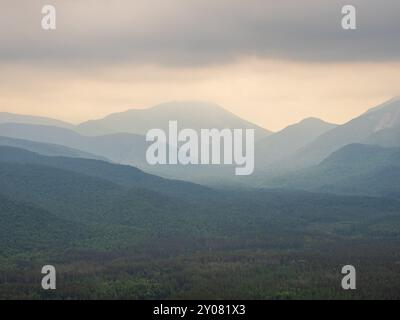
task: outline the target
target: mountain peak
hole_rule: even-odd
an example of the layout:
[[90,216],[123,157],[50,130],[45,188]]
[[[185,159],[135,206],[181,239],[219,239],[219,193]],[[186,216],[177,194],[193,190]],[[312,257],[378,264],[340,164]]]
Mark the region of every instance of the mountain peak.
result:
[[190,128],[195,130],[199,130],[203,128],[215,128],[219,129],[230,128],[256,129],[256,139],[263,138],[269,135],[269,131],[239,117],[215,103],[199,101],[173,101],[171,102],[163,103],[147,109],[132,109],[124,112],[111,114],[102,119],[89,121],[78,126],[80,131],[87,135],[94,135],[123,132],[145,135],[150,129],[157,128],[167,131],[169,121],[177,121],[179,126],[183,128]]
[[205,112],[218,111],[227,113],[231,113],[230,112],[218,104],[205,101],[191,100],[175,100],[161,103],[147,108],[131,108],[127,110],[110,114],[100,120],[112,117],[117,117],[123,115],[127,115],[140,113],[157,112],[169,112],[173,113],[178,112],[193,112],[200,111]]
[[332,124],[327,122],[319,118],[313,117],[307,117],[300,121],[298,124],[327,124],[334,125]]
[[307,128],[311,129],[312,128],[326,128],[330,129],[335,127],[338,125],[330,123],[329,123],[321,119],[314,117],[308,117],[294,124],[290,125],[279,132],[285,132],[291,130],[307,129]]

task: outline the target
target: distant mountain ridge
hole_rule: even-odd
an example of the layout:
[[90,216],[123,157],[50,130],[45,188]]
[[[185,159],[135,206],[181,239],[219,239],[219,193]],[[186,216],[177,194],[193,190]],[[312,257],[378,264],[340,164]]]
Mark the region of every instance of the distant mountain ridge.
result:
[[0,136],[10,137],[16,139],[29,140],[44,143],[62,145],[71,148],[84,151],[110,160],[115,162],[127,164],[145,164],[145,160],[146,142],[144,137],[131,134],[119,134],[91,137],[82,135],[70,129],[50,126],[27,124],[4,123],[6,124],[0,124]]
[[61,145],[44,143],[27,140],[12,138],[8,137],[0,136],[0,146],[6,146],[20,148],[33,152],[48,156],[62,156],[76,158],[82,158],[102,160],[107,160],[106,158],[102,157],[86,152],[80,150],[74,149]]
[[63,128],[73,129],[75,127],[74,125],[67,122],[46,117],[26,115],[23,115],[6,112],[0,112],[0,124],[3,123],[10,123],[31,124],[42,125],[55,126]]
[[375,145],[355,144],[351,144],[343,147],[332,154],[318,165],[272,179],[266,182],[266,186],[276,188],[295,189],[311,191],[353,195],[364,195],[390,197],[397,199],[400,197],[400,148],[385,148]]
[[374,138],[384,130],[389,130],[392,134],[391,138],[393,141],[393,134],[396,135],[400,130],[396,129],[400,124],[400,100],[396,98],[371,109],[358,117],[323,134],[294,154],[292,158],[284,161],[280,166],[287,167],[294,169],[303,168],[315,165],[319,163],[331,154],[346,145],[356,143],[369,143],[369,141],[381,144],[384,144],[384,138],[379,140]]
[[0,146],[0,163],[25,164],[44,166],[61,170],[66,170],[80,174],[97,178],[105,181],[109,181],[117,185],[130,188],[144,188],[162,193],[177,195],[188,197],[196,197],[206,195],[210,196],[213,192],[208,188],[200,185],[194,184],[188,182],[166,179],[146,173],[132,166],[114,164],[104,161],[96,159],[85,159],[60,156],[56,157],[52,156],[46,156],[19,148],[4,146]]
[[196,130],[212,128],[222,129],[226,128],[231,129],[237,128],[248,129],[254,129],[256,132],[256,138],[260,139],[271,134],[271,132],[247,121],[242,119],[218,105],[204,102],[171,102],[162,104],[146,109],[133,109],[123,112],[111,114],[102,119],[88,121],[81,124],[77,127],[79,132],[88,135],[101,135],[120,132],[124,132],[142,135],[146,135],[147,131],[154,128],[162,129],[167,132],[169,121],[177,121],[179,128],[190,128]]
[[317,118],[306,118],[301,121],[263,139],[257,143],[257,161],[256,163],[258,168],[266,168],[275,162],[286,157],[290,156],[300,149],[308,144],[323,134],[338,126],[335,124],[329,123]]
[[178,179],[200,183],[206,183],[212,179],[219,181],[221,177],[229,178],[232,177],[234,170],[232,166],[217,166],[219,165],[201,166],[193,165],[189,166],[177,165],[173,166],[165,165],[160,165],[152,166],[147,163],[146,156],[147,147],[152,143],[146,141],[144,136],[127,133],[112,134],[101,136],[84,136],[72,130],[51,126],[43,126],[37,125],[5,123],[7,124],[0,124],[0,136],[10,137],[16,139],[30,140],[50,144],[56,144],[65,146],[98,155],[116,163],[130,165],[134,166],[151,173],[167,178],[174,179]]
[[[78,151],[83,152],[80,157],[93,158],[97,156],[121,164],[132,165],[146,171],[163,177],[213,185],[233,185],[240,184],[251,186],[261,184],[264,176],[275,176],[317,165],[334,153],[347,145],[356,143],[376,145],[384,147],[400,147],[400,99],[396,97],[374,108],[342,125],[335,125],[316,118],[307,118],[276,133],[272,133],[237,117],[216,104],[200,102],[174,102],[162,104],[148,109],[133,110],[112,114],[102,119],[89,121],[78,126],[38,124],[43,122],[57,124],[56,120],[23,116],[21,122],[15,123],[8,122],[22,117],[3,113],[3,120],[0,119],[0,136],[62,146],[73,150],[50,149],[43,147],[22,145],[15,142],[7,144],[44,154],[59,153],[58,155],[72,156]],[[238,178],[234,176],[232,168],[228,166],[201,166],[197,165],[179,166],[170,166],[166,165],[150,166],[144,158],[149,144],[144,137],[148,129],[159,128],[168,131],[167,125],[169,120],[177,120],[180,128],[200,129],[205,128],[252,128],[256,130],[257,138],[255,145],[255,174],[248,178]],[[102,135],[91,135],[97,132]],[[129,131],[141,134],[127,133]]]
[[[134,178],[140,174],[147,180],[146,175],[135,169],[94,160],[51,157],[46,157],[16,148],[4,147],[0,150],[0,249],[1,255],[14,255],[23,252],[32,253],[75,249],[82,250],[95,249],[99,251],[140,248],[152,238],[157,248],[169,239],[176,246],[197,240],[195,250],[202,249],[219,248],[220,243],[229,240],[235,249],[239,244],[260,246],[260,239],[265,239],[269,247],[275,240],[295,233],[303,238],[309,236],[311,232],[316,232],[319,238],[322,234],[334,236],[369,234],[377,224],[386,227],[392,223],[398,223],[400,203],[396,200],[379,198],[343,196],[294,191],[238,190],[215,190],[179,182],[181,189],[175,188],[168,180],[162,192],[148,188],[133,187],[134,183],[144,182]],[[204,196],[198,194],[196,190],[204,190]],[[395,229],[395,233],[383,233],[395,236],[399,234]],[[205,237],[216,240],[204,242]],[[247,243],[253,236],[255,242]],[[376,229],[374,234],[380,234]],[[356,227],[357,233],[352,232]]]

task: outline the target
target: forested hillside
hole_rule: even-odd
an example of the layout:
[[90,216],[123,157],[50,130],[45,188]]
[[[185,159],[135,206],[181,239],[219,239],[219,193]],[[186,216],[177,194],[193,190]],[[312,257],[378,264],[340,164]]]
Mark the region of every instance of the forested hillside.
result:
[[[0,298],[134,298],[138,299],[171,298],[313,298],[317,297],[336,298],[375,297],[399,298],[398,256],[396,248],[400,242],[400,202],[394,199],[360,196],[346,196],[282,190],[216,190],[185,182],[167,180],[149,175],[135,168],[94,160],[42,156],[25,150],[3,147],[0,156],[0,214],[1,220],[0,265]],[[357,264],[369,278],[368,287],[363,287],[354,294],[346,294],[338,288],[340,266],[350,262]],[[59,272],[59,289],[53,294],[44,292],[38,288],[40,276],[38,272],[43,264],[54,264]],[[386,281],[390,286],[381,286],[382,281]]]

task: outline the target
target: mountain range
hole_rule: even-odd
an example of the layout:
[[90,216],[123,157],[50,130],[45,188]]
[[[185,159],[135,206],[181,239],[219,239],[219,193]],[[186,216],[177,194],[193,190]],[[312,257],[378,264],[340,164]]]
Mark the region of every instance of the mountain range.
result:
[[330,156],[317,165],[291,173],[273,178],[266,182],[265,186],[276,188],[293,189],[297,189],[320,192],[353,195],[363,195],[387,197],[391,197],[398,200],[400,196],[400,148],[386,148],[374,145],[356,144],[351,144],[345,146],[331,154]]
[[358,143],[375,144],[388,147],[400,146],[400,129],[400,98],[396,97],[380,105],[369,110],[365,113],[354,119],[342,125],[336,127],[326,132],[294,154],[291,159],[287,159],[285,164],[287,167],[302,168],[320,163],[325,158],[342,147],[349,144]]
[[[123,166],[100,160],[49,156],[42,155],[14,147],[0,147],[0,215],[2,222],[0,235],[10,237],[0,243],[1,253],[0,257],[18,252],[37,251],[55,249],[95,247],[100,250],[122,246],[139,246],[155,238],[159,246],[161,239],[179,238],[189,242],[195,238],[213,237],[241,241],[258,241],[265,237],[273,239],[283,232],[295,233],[320,229],[321,224],[328,226],[336,220],[345,220],[352,224],[362,218],[367,229],[362,232],[371,232],[369,224],[382,223],[387,216],[398,223],[400,203],[395,199],[373,198],[365,196],[336,195],[287,190],[240,190],[229,189],[219,190],[186,182],[169,180],[150,175],[130,166]],[[395,150],[388,158],[388,164],[399,155]],[[345,224],[340,232],[349,232]],[[319,221],[319,227],[315,229],[315,221]]]
[[[89,126],[59,125],[50,119],[8,115],[0,126],[0,298],[58,298],[62,299],[99,298],[146,298],[155,299],[191,297],[190,290],[205,298],[210,291],[219,297],[273,298],[306,296],[310,292],[339,298],[346,297],[342,290],[332,293],[335,284],[340,283],[338,266],[348,261],[356,261],[368,278],[378,274],[372,289],[380,297],[398,297],[397,256],[400,234],[400,156],[398,114],[398,100],[393,100],[343,125],[330,124],[319,119],[309,118],[276,133],[261,130],[256,142],[256,171],[252,177],[235,177],[229,167],[161,166],[154,168],[146,165],[144,155],[147,145],[142,131],[118,132],[118,121],[111,121],[112,126],[95,126],[102,134],[83,133]],[[41,266],[51,263],[57,267],[59,285],[54,293],[45,292],[38,287]],[[266,296],[266,287],[259,289],[264,281],[277,286]],[[321,144],[325,146],[319,153],[314,150]],[[167,108],[172,118],[179,116]],[[149,122],[141,130],[156,125]],[[392,284],[389,294],[386,283]]]
[[268,171],[268,167],[281,160],[291,156],[293,154],[310,143],[323,134],[338,126],[316,118],[307,118],[298,123],[291,125],[284,129],[263,139],[257,143],[256,150],[257,162],[256,160],[257,167],[262,168]]
[[[400,147],[400,99],[396,97],[372,109],[342,125],[331,124],[316,118],[307,118],[276,133],[268,131],[241,119],[215,104],[200,102],[174,102],[158,105],[149,109],[133,110],[110,115],[102,119],[89,121],[76,126],[46,118],[14,115],[2,113],[0,117],[0,145],[9,145],[48,155],[68,156],[106,160],[116,163],[134,166],[159,176],[213,185],[263,185],[262,180],[271,180],[271,176],[283,175],[317,165],[336,151],[347,145],[357,143],[375,145],[385,147]],[[149,145],[145,140],[145,133],[152,128],[167,129],[169,120],[177,120],[181,128],[192,128],[198,130],[202,128],[252,128],[256,130],[255,155],[255,177],[234,177],[231,166],[198,166],[194,165],[184,166],[149,166],[144,156]],[[39,149],[37,142],[42,144]]]

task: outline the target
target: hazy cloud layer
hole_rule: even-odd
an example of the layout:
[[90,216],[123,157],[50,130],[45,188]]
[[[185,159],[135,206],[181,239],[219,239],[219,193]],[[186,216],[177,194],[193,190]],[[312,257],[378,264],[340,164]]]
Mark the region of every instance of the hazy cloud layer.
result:
[[[120,0],[53,0],[49,2],[57,7],[58,20],[57,30],[52,32],[43,31],[40,26],[41,7],[50,1],[32,0],[0,0],[0,58],[3,62],[16,61],[76,62],[86,64],[94,62],[104,64],[124,62],[135,63],[154,63],[168,65],[197,65],[225,63],[246,56],[319,62],[344,61],[400,61],[400,1],[396,0],[283,0],[279,1],[265,0],[148,0],[144,1]],[[341,28],[341,6],[352,3],[357,9],[358,30],[346,31]]]

